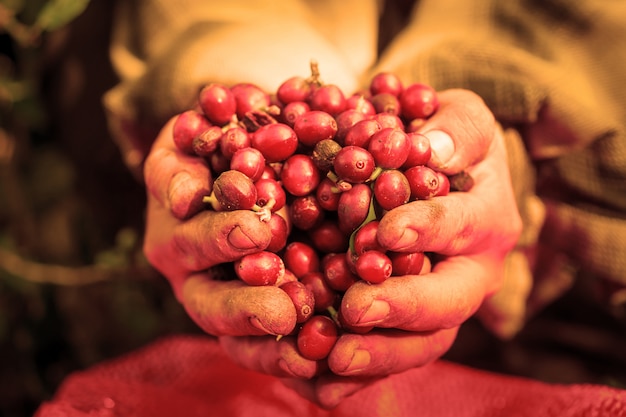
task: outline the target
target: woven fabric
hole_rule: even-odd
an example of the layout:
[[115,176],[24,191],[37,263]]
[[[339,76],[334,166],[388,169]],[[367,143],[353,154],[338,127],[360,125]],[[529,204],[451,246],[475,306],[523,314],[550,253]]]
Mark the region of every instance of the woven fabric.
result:
[[214,339],[200,336],[171,336],[125,356],[72,375],[63,384],[54,398],[40,407],[34,417],[55,417],[118,416],[129,417],[214,416],[235,417],[329,416],[392,417],[396,416],[463,417],[584,417],[626,417],[626,392],[602,385],[554,385],[527,379],[496,374],[441,361],[378,381],[353,395],[332,410],[325,410],[304,399],[274,378],[242,369],[232,363],[222,352]]

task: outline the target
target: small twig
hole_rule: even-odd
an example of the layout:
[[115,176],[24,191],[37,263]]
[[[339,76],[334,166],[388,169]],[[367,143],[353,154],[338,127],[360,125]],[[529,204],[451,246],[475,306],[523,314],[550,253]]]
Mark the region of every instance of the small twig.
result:
[[9,250],[0,248],[0,269],[10,274],[21,278],[27,281],[40,284],[51,284],[61,286],[79,286],[88,285],[100,282],[116,280],[125,277],[132,270],[134,277],[146,277],[153,274],[152,270],[147,267],[144,268],[132,266],[104,266],[95,264],[83,266],[67,266],[55,264],[46,264],[26,259]]

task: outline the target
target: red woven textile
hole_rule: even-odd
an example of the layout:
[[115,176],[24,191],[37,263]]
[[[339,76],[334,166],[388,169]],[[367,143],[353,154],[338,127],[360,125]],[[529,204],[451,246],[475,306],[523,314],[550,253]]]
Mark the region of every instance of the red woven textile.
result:
[[41,405],[34,417],[62,417],[106,416],[143,417],[248,416],[252,417],[313,416],[389,416],[486,417],[547,416],[570,417],[578,416],[617,417],[626,416],[626,391],[598,385],[557,385],[481,371],[441,360],[427,366],[383,379],[357,393],[332,410],[321,409],[285,386],[276,378],[245,370],[232,363],[222,352],[214,339],[200,336],[174,336],[156,342],[138,351],[72,375],[66,379],[52,400]]

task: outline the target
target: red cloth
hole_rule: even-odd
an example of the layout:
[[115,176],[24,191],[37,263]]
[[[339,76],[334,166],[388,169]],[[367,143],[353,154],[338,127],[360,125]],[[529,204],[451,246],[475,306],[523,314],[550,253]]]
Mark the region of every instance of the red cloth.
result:
[[360,391],[332,410],[323,410],[284,386],[278,379],[242,369],[230,361],[222,352],[214,339],[200,336],[175,336],[155,342],[140,350],[71,375],[66,379],[52,400],[41,405],[34,417],[74,417],[97,416],[151,417],[240,416],[268,417],[297,416],[387,416],[514,417],[521,416],[538,417],[547,416],[570,417],[578,416],[617,417],[626,416],[626,391],[599,385],[558,385],[482,371],[443,361],[386,378]]

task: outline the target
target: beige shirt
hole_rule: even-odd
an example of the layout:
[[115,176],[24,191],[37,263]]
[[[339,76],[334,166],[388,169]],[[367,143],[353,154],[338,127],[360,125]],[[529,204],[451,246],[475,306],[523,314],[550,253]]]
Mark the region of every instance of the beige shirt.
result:
[[626,304],[626,65],[626,2],[574,1],[420,0],[408,20],[409,24],[381,56],[377,56],[378,21],[383,3],[372,0],[259,0],[206,1],[121,0],[111,51],[112,60],[122,81],[104,97],[111,128],[129,164],[140,176],[141,164],[155,133],[168,118],[189,107],[199,86],[209,81],[232,83],[242,81],[254,82],[271,91],[290,75],[307,75],[310,59],[318,60],[323,80],[340,85],[346,91],[354,90],[376,70],[392,70],[408,82],[419,80],[440,89],[460,86],[480,93],[504,127],[518,205],[526,226],[518,247],[509,258],[503,289],[487,301],[478,316],[497,334],[505,338],[516,333],[528,317],[568,289],[575,279],[590,279],[607,307],[617,310]]

